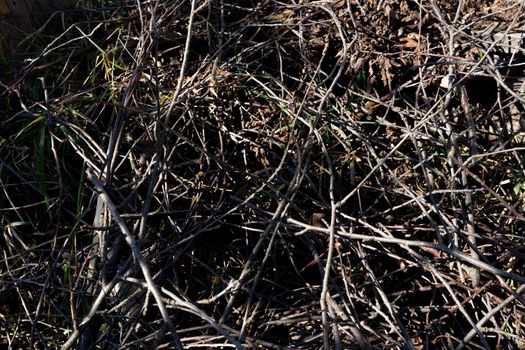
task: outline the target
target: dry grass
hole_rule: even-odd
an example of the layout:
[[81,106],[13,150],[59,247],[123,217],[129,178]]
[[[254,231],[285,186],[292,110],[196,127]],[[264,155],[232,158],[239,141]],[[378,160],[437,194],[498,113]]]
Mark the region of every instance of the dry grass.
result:
[[320,1],[286,5],[276,1],[97,1],[83,3],[19,46],[19,53],[3,64],[0,118],[0,226],[2,230],[0,269],[0,342],[11,348],[209,348],[344,349],[361,348],[460,349],[525,348],[524,313],[524,227],[525,181],[523,133],[524,95],[521,87],[525,50],[507,42],[508,35],[524,29],[524,3],[515,1],[453,1],[365,0]]

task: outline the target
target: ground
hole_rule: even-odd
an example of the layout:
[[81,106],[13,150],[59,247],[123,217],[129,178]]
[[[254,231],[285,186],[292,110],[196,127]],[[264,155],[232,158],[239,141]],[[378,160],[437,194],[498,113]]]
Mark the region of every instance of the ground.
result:
[[0,67],[0,226],[2,230],[0,275],[0,342],[13,348],[162,348],[219,347],[293,349],[434,348],[525,348],[524,315],[524,230],[525,178],[523,136],[524,126],[524,3],[516,1],[460,1],[360,0],[279,2],[275,1],[165,1],[79,1],[78,6],[60,12],[6,54]]

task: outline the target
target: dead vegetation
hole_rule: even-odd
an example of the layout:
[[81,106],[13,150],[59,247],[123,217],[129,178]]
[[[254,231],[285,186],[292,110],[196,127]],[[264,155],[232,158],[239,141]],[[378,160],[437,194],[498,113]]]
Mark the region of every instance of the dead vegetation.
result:
[[462,349],[525,348],[524,315],[524,207],[525,202],[523,46],[524,2],[514,1],[460,1],[362,0],[278,2],[274,1],[94,1],[66,11],[29,39],[19,43],[17,55],[4,59],[0,105],[0,226],[2,230],[0,268],[0,342],[11,348],[207,348],[346,349],[359,348]]

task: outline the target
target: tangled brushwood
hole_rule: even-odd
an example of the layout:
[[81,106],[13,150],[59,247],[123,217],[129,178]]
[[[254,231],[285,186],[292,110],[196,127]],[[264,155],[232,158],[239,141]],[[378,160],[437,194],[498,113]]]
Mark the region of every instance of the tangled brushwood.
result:
[[0,248],[0,343],[11,348],[114,349],[152,348],[395,349],[525,348],[525,44],[525,2],[512,0],[464,1],[368,0],[274,1],[206,0],[80,1],[77,6],[54,14],[37,32],[25,36],[0,64]]

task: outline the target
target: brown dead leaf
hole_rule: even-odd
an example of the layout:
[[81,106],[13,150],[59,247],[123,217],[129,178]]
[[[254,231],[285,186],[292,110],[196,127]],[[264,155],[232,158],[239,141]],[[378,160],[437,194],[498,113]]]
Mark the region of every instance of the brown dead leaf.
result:
[[433,248],[427,247],[421,247],[421,249],[429,253],[435,257],[435,258],[440,259],[442,258],[441,252],[438,250]]
[[324,227],[323,222],[322,222],[325,218],[325,214],[320,212],[316,212],[318,213],[313,213],[311,217],[311,225],[317,227]]
[[405,49],[413,48],[417,48],[418,47],[418,43],[416,40],[406,37],[408,38],[401,38],[400,41],[405,43],[402,44],[396,45]]
[[385,57],[381,57],[379,60],[380,67],[381,71],[381,79],[384,85],[389,87],[391,90],[391,84],[394,76],[391,71],[393,66],[391,60]]
[[290,9],[284,9],[280,11],[272,14],[266,17],[267,20],[271,22],[277,22],[284,25],[285,24],[292,24],[294,15],[294,11]]

